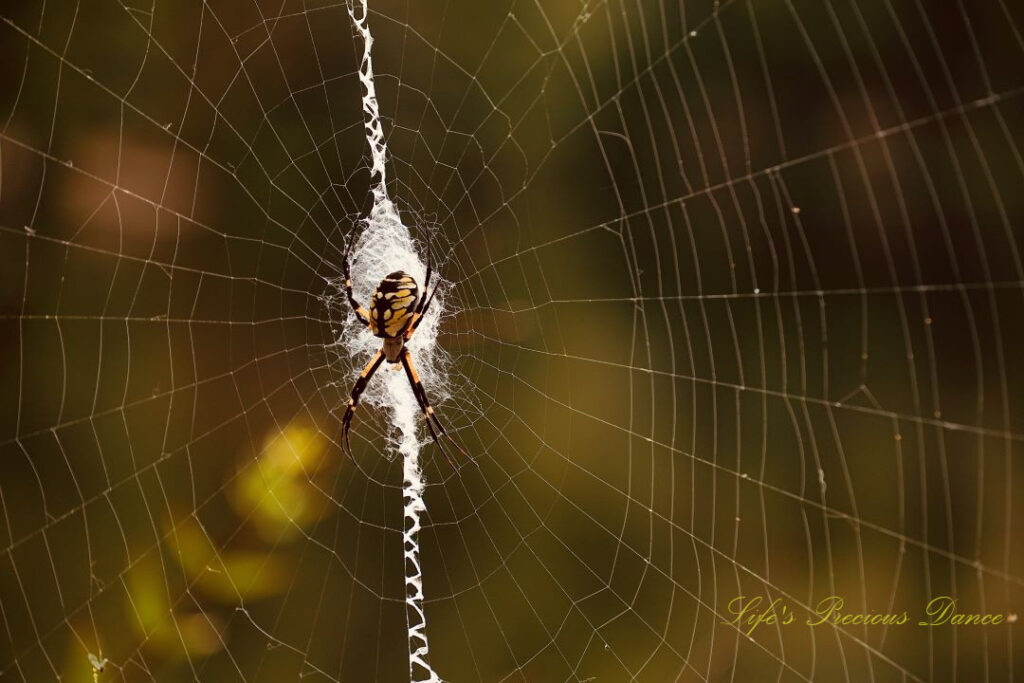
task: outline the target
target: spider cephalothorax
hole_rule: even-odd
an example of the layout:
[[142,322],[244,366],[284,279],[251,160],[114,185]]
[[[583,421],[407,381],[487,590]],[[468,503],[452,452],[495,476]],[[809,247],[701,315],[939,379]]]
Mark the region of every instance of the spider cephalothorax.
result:
[[403,271],[396,271],[389,274],[382,280],[372,295],[368,311],[355,300],[350,276],[349,255],[354,240],[350,239],[343,259],[346,294],[358,320],[369,328],[376,337],[382,338],[382,347],[373,357],[357,379],[343,419],[343,440],[350,453],[349,431],[352,419],[360,398],[370,379],[384,361],[402,364],[433,439],[450,463],[454,464],[441,444],[438,434],[449,439],[461,453],[465,454],[448,434],[436,416],[429,402],[405,342],[410,339],[421,322],[437,291],[437,287],[428,293],[432,273],[429,240],[427,247],[427,268],[421,297],[415,278]]

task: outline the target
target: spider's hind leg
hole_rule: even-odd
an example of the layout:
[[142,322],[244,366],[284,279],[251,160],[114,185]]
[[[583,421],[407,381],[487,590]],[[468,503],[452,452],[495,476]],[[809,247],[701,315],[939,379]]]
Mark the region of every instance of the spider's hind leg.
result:
[[342,432],[343,447],[351,458],[352,452],[349,437],[350,425],[360,398],[372,376],[380,366],[384,359],[384,353],[381,349],[371,360],[361,373],[353,388],[347,408],[342,419]]
[[467,459],[475,463],[448,433],[437,417],[426,395],[425,391],[413,364],[408,348],[404,349],[400,358],[417,400],[426,419],[427,426],[432,438],[453,469],[457,470],[454,462],[444,447],[438,433],[449,440],[452,445]]

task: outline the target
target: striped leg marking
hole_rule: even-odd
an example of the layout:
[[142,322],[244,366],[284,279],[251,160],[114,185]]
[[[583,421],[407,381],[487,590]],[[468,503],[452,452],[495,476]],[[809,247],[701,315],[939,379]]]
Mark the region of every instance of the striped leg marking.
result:
[[349,437],[350,425],[360,398],[369,381],[384,360],[384,354],[382,349],[375,355],[361,373],[354,386],[351,395],[347,408],[342,420],[343,432],[343,446],[351,458],[352,452]]
[[368,327],[370,323],[369,315],[366,309],[360,305],[354,298],[350,273],[349,257],[354,241],[354,228],[353,226],[344,255],[343,262],[343,271],[345,279],[345,287],[348,300],[359,321]]
[[427,398],[425,391],[413,364],[408,348],[402,350],[401,361],[422,411],[432,438],[453,469],[457,470],[454,462],[447,452],[438,436],[438,432],[449,440],[454,447],[467,459],[474,462],[448,433],[438,419]]
[[354,297],[352,287],[351,281],[346,274],[345,287],[348,300],[353,309],[358,320],[364,325],[369,326],[370,323],[368,311],[363,307],[358,304]]
[[437,291],[437,286],[428,294],[429,287],[432,270],[431,267],[431,246],[429,234],[428,233],[427,250],[427,268],[425,280],[423,288],[423,295],[418,304],[413,314],[412,319],[405,333],[405,340],[410,339],[424,316]]

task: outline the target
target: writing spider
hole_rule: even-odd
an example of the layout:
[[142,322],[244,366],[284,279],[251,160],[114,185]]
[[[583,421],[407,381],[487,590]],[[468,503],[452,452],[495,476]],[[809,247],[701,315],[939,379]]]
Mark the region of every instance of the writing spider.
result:
[[372,295],[368,310],[360,305],[354,298],[350,273],[349,257],[354,241],[351,236],[345,251],[343,265],[347,298],[359,322],[367,326],[375,336],[382,339],[382,347],[373,357],[360,374],[353,388],[343,419],[343,441],[347,450],[351,454],[349,435],[352,420],[361,396],[373,375],[385,360],[390,364],[401,363],[420,407],[433,440],[454,469],[454,463],[441,443],[437,433],[448,439],[462,455],[468,457],[440,423],[428,399],[406,344],[422,321],[437,291],[437,287],[428,293],[432,272],[429,236],[427,246],[427,264],[422,297],[414,277],[401,270],[390,273],[382,280]]

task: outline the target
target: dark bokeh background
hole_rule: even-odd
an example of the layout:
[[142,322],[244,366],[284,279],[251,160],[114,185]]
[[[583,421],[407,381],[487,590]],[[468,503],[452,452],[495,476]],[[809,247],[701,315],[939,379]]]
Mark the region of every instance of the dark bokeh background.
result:
[[[427,448],[429,519],[421,536],[432,665],[445,680],[1009,680],[1020,670],[1019,627],[760,627],[749,639],[724,622],[734,596],[781,597],[802,622],[808,606],[837,593],[852,611],[909,613],[914,622],[931,596],[954,595],[963,611],[1015,614],[1024,608],[1022,397],[1024,17],[1015,2],[715,1],[371,2],[376,81],[390,152],[390,189],[410,226],[436,225],[441,273],[455,284],[441,340],[456,369],[442,413],[479,465],[453,472]],[[343,2],[72,2],[61,0],[0,8],[0,623],[0,666],[4,679],[91,681],[90,652],[110,659],[102,680],[408,680],[401,553],[401,462],[387,457],[388,414],[360,414],[353,461],[339,450],[339,411],[356,372],[333,349],[339,311],[329,279],[339,276],[345,234],[370,205],[354,36]]]

